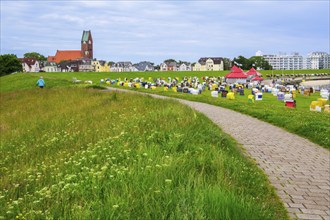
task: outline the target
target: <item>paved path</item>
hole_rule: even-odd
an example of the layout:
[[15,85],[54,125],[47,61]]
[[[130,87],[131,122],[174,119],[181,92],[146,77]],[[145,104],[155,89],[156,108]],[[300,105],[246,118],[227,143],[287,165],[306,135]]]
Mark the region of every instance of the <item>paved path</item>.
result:
[[[225,132],[229,134],[241,144],[257,163],[265,172],[276,189],[278,194],[286,206],[291,218],[330,220],[330,152],[327,150],[305,139],[270,124],[240,113],[220,107],[202,103],[176,99],[180,102],[187,105],[204,114],[220,127]],[[163,96],[147,94],[157,98],[168,98]]]

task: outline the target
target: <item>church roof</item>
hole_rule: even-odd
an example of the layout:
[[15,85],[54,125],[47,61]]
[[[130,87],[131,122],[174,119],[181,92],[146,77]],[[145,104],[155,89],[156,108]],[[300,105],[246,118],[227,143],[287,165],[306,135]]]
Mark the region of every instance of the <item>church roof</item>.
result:
[[74,60],[79,59],[83,57],[81,51],[82,50],[57,50],[55,56],[48,56],[48,61],[50,62],[54,62],[59,63],[60,61],[67,60]]
[[89,37],[89,35],[92,33],[89,31],[83,31],[83,33],[81,41],[88,41]]

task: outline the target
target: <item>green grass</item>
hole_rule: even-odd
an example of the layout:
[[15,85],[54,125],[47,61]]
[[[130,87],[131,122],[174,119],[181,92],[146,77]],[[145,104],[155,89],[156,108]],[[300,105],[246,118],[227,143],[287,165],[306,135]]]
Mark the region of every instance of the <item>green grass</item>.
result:
[[[172,100],[160,100],[149,97],[122,93],[103,93],[93,89],[75,88],[57,88],[62,79],[51,80],[45,76],[48,87],[42,90],[38,88],[1,93],[0,113],[1,117],[0,176],[0,219],[194,219],[288,219],[287,213],[264,174],[253,161],[246,158],[237,144],[206,117]],[[33,76],[24,75],[26,82],[34,82]],[[11,85],[15,87],[15,79]]]
[[[297,109],[292,109],[286,108],[283,102],[279,101],[269,93],[264,93],[263,100],[252,104],[247,103],[247,95],[252,92],[246,89],[245,96],[236,96],[236,100],[229,100],[220,98],[216,99],[211,97],[209,91],[205,91],[199,96],[194,96],[186,94],[181,94],[170,92],[164,92],[162,88],[159,88],[155,91],[141,89],[137,90],[142,92],[156,93],[162,95],[203,102],[224,107],[247,114],[285,129],[291,132],[301,136],[330,150],[330,139],[328,134],[330,133],[330,114],[322,112],[310,112],[309,107],[310,103],[320,97],[319,93],[315,93],[308,97],[298,94],[296,99],[297,103]],[[127,73],[96,73],[42,73],[46,82],[46,88],[69,87],[101,86],[102,89],[106,84],[99,85],[100,79],[109,78],[113,79],[120,78],[123,80],[125,77],[130,78],[143,77],[147,79],[150,77],[154,78],[161,77],[167,79],[167,77],[198,76],[210,75],[216,72],[149,72]],[[23,90],[35,87],[35,83],[40,75],[40,73],[32,74],[16,74],[3,77],[0,78],[0,89],[2,95],[10,91]],[[95,85],[73,84],[72,81],[73,76],[83,81],[88,80],[92,80]],[[304,73],[326,72],[330,70],[305,70]]]
[[[154,91],[142,89],[132,89],[134,90],[162,95],[172,97],[207,103],[227,108],[249,115],[277,126],[303,137],[328,149],[330,149],[330,140],[329,136],[330,130],[330,114],[323,112],[312,112],[309,108],[311,101],[315,101],[320,98],[319,93],[314,93],[310,96],[306,96],[298,94],[296,99],[297,103],[297,107],[293,109],[285,107],[284,102],[279,100],[270,93],[263,93],[263,100],[248,104],[247,95],[252,93],[249,89],[245,91],[245,96],[236,95],[234,100],[229,100],[225,98],[212,98],[209,91],[204,91],[200,96],[189,95],[191,94],[175,93],[170,91],[165,92],[160,88]],[[121,89],[125,87],[117,87]],[[330,104],[328,100],[326,104]]]
[[[179,71],[175,72],[114,72],[106,73],[90,72],[86,73],[80,72],[69,72],[47,73],[24,73],[26,74],[19,73],[3,77],[0,78],[0,90],[1,92],[17,90],[30,88],[35,85],[35,83],[40,75],[44,76],[48,87],[59,86],[67,86],[69,81],[70,83],[73,77],[84,81],[87,80],[91,80],[95,83],[99,83],[100,79],[108,78],[110,77],[111,79],[120,78],[124,79],[126,76],[127,78],[144,77],[146,80],[150,77],[154,78],[158,78],[162,77],[166,79],[169,77],[179,77],[180,79],[185,76],[195,76],[199,77],[206,76],[225,76],[229,71]],[[300,74],[323,73],[330,73],[330,69],[326,69],[322,70],[297,70],[293,73],[293,71],[289,70],[273,70],[275,71],[268,70],[264,70],[258,71],[266,78],[267,74],[271,75],[272,74],[277,75],[286,74]]]

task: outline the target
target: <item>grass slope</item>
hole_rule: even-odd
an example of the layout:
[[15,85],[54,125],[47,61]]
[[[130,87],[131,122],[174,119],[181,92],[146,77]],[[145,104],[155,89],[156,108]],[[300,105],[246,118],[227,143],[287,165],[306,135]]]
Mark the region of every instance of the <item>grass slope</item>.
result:
[[105,93],[78,88],[55,88],[51,89],[35,89],[2,93],[0,111],[1,118],[0,174],[0,219],[183,219],[287,219],[287,213],[261,170],[244,156],[234,141],[204,116],[174,101],[167,101],[129,94]]
[[[170,92],[164,92],[162,88],[159,88],[155,91],[140,89],[139,91],[156,93],[162,95],[203,102],[224,107],[247,114],[275,125],[283,128],[291,132],[306,138],[313,142],[318,144],[330,150],[330,140],[329,136],[330,130],[330,114],[309,111],[309,107],[310,103],[320,97],[318,92],[308,97],[298,94],[296,99],[297,105],[297,109],[289,109],[285,107],[283,102],[277,101],[277,99],[270,94],[264,93],[263,100],[252,104],[247,103],[247,95],[252,92],[246,89],[245,96],[236,96],[236,100],[230,100],[219,98],[218,99],[212,98],[209,91],[204,92],[199,96],[194,96],[186,94],[181,94]],[[45,73],[17,74],[6,76],[0,78],[0,90],[2,94],[12,91],[23,90],[35,87],[35,83],[41,74],[44,76],[46,83],[46,88],[69,87],[84,87],[87,85],[72,83],[72,78],[75,77],[81,80],[92,80],[94,83],[93,87],[98,87],[100,79],[105,78],[109,78],[113,79],[121,77],[122,81],[125,77],[129,78],[142,77],[146,79],[150,77],[162,77],[166,78],[169,76],[173,78],[178,75],[185,75],[192,72],[158,72],[128,73],[93,73]],[[206,72],[193,72],[202,77]],[[315,70],[303,71],[312,73]],[[324,72],[329,70],[318,70]]]
[[[322,112],[313,112],[308,109],[311,102],[316,100],[320,97],[319,93],[315,93],[308,97],[298,94],[296,99],[298,107],[293,109],[285,107],[283,101],[278,101],[276,97],[269,93],[263,93],[263,101],[255,101],[255,103],[247,103],[247,94],[251,94],[251,91],[246,90],[245,96],[236,96],[235,100],[230,100],[223,98],[212,98],[209,91],[205,91],[201,94],[203,95],[195,96],[188,94],[169,92],[165,92],[160,89],[151,91],[152,90],[136,89],[134,88],[133,90],[162,95],[172,97],[207,103],[227,108],[249,115],[277,126],[308,139],[313,142],[318,144],[330,150],[330,114]],[[254,135],[253,130],[250,135]]]

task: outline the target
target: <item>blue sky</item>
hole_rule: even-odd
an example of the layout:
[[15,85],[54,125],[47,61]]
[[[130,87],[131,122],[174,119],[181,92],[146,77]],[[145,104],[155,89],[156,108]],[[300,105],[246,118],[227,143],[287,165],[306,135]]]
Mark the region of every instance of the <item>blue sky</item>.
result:
[[304,56],[313,51],[320,51],[329,52],[329,12],[330,4],[328,0],[320,1],[315,0],[309,1],[190,1],[62,1],[17,1],[1,0],[1,54],[13,53],[20,57],[25,53],[35,51],[47,56],[55,54],[56,50],[80,49],[80,41],[83,30],[91,30],[94,42],[94,58],[110,61],[130,61],[134,63],[145,60],[151,61],[157,64],[168,58],[193,62],[197,61],[201,57],[218,56],[232,58],[242,55],[246,57],[252,57],[258,49],[266,54],[298,52]]

